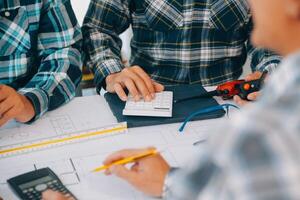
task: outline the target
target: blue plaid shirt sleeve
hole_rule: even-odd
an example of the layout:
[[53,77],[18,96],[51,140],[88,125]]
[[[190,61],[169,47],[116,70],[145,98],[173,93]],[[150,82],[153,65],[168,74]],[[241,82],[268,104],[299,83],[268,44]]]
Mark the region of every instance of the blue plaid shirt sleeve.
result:
[[198,199],[220,199],[224,200],[243,199],[299,199],[300,176],[299,167],[300,163],[299,158],[300,148],[299,141],[300,125],[299,127],[300,115],[300,70],[299,66],[300,60],[300,52],[284,61],[272,75],[259,102],[249,106],[239,113],[234,116],[229,123],[224,124],[217,135],[210,140],[209,147],[206,152],[202,152],[198,160],[184,169],[172,170],[166,179],[164,190],[164,198],[173,200]]
[[119,35],[129,27],[130,23],[130,19],[129,6],[127,1],[119,0],[109,1],[91,0],[91,2],[82,27],[84,39],[84,49],[83,54],[84,60],[84,64],[90,68],[95,75],[95,83],[98,89],[102,86],[104,79],[109,75],[113,73],[120,72],[124,67],[122,63],[121,53],[122,43]]
[[50,111],[71,100],[75,95],[76,88],[81,80],[81,57],[80,53],[82,36],[81,31],[74,14],[69,0],[60,0],[58,1],[48,1],[43,6],[39,23],[37,45],[37,49],[40,62],[37,72],[24,88],[20,88],[19,92],[31,100],[34,106],[36,115],[34,121],[47,111]]

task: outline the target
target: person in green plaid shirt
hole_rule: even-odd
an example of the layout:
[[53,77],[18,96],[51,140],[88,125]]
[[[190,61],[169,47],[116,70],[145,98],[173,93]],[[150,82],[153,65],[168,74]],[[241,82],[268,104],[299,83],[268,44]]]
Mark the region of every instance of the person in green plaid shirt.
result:
[[[109,92],[117,93],[122,100],[128,99],[123,89],[127,89],[138,100],[142,95],[148,102],[154,97],[154,93],[164,90],[163,85],[190,84],[200,83],[204,86],[216,85],[231,80],[238,79],[242,73],[242,68],[248,56],[251,58],[251,65],[254,73],[247,77],[247,80],[259,78],[263,70],[272,71],[280,61],[279,57],[265,50],[253,48],[249,40],[249,36],[252,29],[252,23],[247,0],[114,0],[92,0],[83,24],[84,50],[84,61],[86,66],[90,67],[95,75],[95,81],[98,91],[103,87]],[[119,37],[131,24],[133,31],[133,37],[131,41],[131,52],[130,67],[125,68],[121,59],[121,52],[122,43]],[[248,98],[252,100],[256,98],[256,94],[251,94]],[[237,97],[236,101],[242,103]]]
[[0,127],[12,119],[25,123],[33,121],[37,119],[47,111],[52,110],[71,100],[75,96],[75,91],[81,79],[81,52],[80,54],[82,36],[81,31],[74,14],[69,0],[0,0]]

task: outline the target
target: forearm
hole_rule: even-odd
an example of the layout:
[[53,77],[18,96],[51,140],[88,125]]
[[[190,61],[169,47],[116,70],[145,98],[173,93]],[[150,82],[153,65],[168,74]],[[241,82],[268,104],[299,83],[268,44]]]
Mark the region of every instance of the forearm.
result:
[[95,83],[98,89],[103,86],[104,81],[107,76],[113,73],[120,72],[124,68],[121,57],[122,42],[119,35],[129,27],[130,23],[130,15],[128,2],[123,0],[106,1],[92,0],[91,2],[82,28],[84,37],[84,50],[83,52],[84,64],[92,70],[95,75]]
[[71,5],[70,0],[66,0],[62,1],[48,1],[44,3],[41,13],[37,41],[37,60],[35,64],[37,69],[37,71],[29,82],[22,88],[18,92],[28,98],[33,105],[35,112],[35,117],[32,119],[35,120],[45,113],[46,111],[54,109],[69,101],[75,96],[75,91],[81,79],[81,54],[80,56],[82,34]]
[[83,28],[84,42],[84,46],[83,55],[84,65],[91,69],[95,76],[95,86],[99,89],[103,86],[106,77],[111,74],[119,72],[124,68],[121,57],[121,49],[122,45],[120,38],[116,37],[112,37],[110,34],[101,32],[101,30],[93,28],[94,29],[90,28],[87,23]]
[[81,78],[81,72],[80,68],[81,64],[79,48],[78,46],[66,48],[51,52],[47,57],[46,56],[40,66],[38,71],[32,79],[27,83],[25,87],[20,89],[18,92],[23,95],[27,97],[32,103],[35,111],[35,116],[33,120],[36,120],[46,112],[57,108],[62,105],[68,102],[75,96],[75,92],[77,87],[80,82]]

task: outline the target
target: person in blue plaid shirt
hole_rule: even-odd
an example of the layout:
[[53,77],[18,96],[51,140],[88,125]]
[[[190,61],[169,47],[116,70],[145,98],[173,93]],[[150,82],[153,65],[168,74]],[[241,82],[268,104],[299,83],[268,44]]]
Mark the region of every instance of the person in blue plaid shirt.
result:
[[[174,200],[191,200],[198,199],[209,200],[213,199],[220,200],[293,200],[300,199],[300,98],[300,0],[249,0],[253,11],[255,25],[252,38],[255,44],[269,48],[283,55],[285,59],[277,69],[269,78],[260,100],[255,104],[249,104],[222,127],[218,133],[209,139],[207,151],[202,152],[200,156],[194,155],[194,160],[181,169],[170,168],[169,164],[160,155],[144,158],[137,161],[129,168],[119,165],[112,166],[106,173],[115,175],[127,181],[139,190],[153,196]],[[105,160],[104,164],[108,165],[117,160],[138,155],[149,150],[147,149],[139,149],[135,150],[124,150],[114,153]],[[61,194],[50,191],[46,191],[43,195],[43,200],[66,200]]]
[[[148,102],[154,97],[154,93],[164,90],[163,85],[190,84],[200,83],[204,86],[216,85],[231,80],[238,79],[242,73],[242,68],[249,54],[254,73],[250,75],[245,79],[250,80],[259,78],[263,70],[272,71],[281,59],[270,52],[252,47],[249,38],[252,27],[252,21],[247,0],[117,0],[92,0],[83,24],[84,50],[84,64],[91,68],[95,75],[95,81],[98,91],[103,87],[109,92],[118,94],[121,99],[126,101],[127,97],[124,90],[127,88],[137,101],[142,95]],[[130,67],[123,67],[120,53],[122,45],[119,35],[131,25],[133,30],[133,37],[131,41],[131,52]],[[254,100],[257,94],[250,94],[249,99]],[[237,102],[241,102],[239,98],[236,97]]]
[[81,31],[74,14],[69,0],[0,0],[0,107],[0,127],[12,119],[22,122],[31,122],[37,119],[46,112],[54,109],[69,101],[74,97],[76,89],[81,79],[81,52],[80,54],[82,36]]

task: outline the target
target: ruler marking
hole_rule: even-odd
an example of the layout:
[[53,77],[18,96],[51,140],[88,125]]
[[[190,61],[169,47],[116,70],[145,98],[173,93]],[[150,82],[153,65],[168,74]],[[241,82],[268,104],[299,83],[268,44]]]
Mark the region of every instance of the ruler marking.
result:
[[8,148],[3,150],[0,150],[0,155],[17,152],[21,152],[20,151],[33,149],[41,147],[54,145],[57,144],[61,144],[65,142],[67,143],[71,141],[77,140],[85,138],[93,137],[94,136],[106,134],[110,133],[123,131],[127,130],[127,126],[126,125],[122,125],[122,126],[110,129],[97,131],[89,133],[85,133],[69,137],[58,139],[53,139],[48,141],[36,143],[34,144],[30,144],[19,147]]

